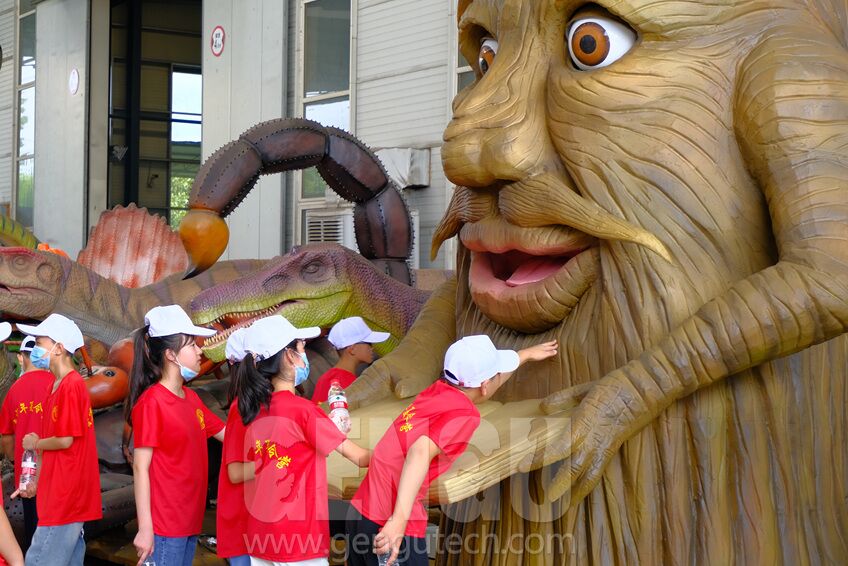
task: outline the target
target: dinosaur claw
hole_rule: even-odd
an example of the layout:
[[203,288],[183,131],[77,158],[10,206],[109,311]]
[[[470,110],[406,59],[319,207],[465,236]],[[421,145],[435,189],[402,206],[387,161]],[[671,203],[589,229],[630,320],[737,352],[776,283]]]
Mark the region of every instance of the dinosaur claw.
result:
[[216,262],[223,253],[227,246],[229,237],[229,230],[226,224],[219,214],[211,210],[199,209],[193,209],[188,212],[179,225],[179,234],[187,253],[189,265],[184,278],[189,278],[203,272]]

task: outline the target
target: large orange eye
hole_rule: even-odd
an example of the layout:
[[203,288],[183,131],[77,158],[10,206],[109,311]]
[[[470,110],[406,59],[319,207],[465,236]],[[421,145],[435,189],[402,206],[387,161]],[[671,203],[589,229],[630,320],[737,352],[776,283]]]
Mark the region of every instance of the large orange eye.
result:
[[610,47],[610,40],[604,28],[595,22],[586,22],[579,25],[571,35],[570,44],[572,56],[585,65],[590,66],[595,66],[604,61],[609,53]]
[[485,75],[494,62],[498,49],[498,41],[492,38],[484,38],[482,42],[478,57],[478,65],[482,74]]
[[577,68],[583,70],[590,70],[604,67],[612,63],[625,55],[635,43],[636,35],[633,30],[616,19],[584,12],[575,16],[568,25],[567,44],[570,57]]

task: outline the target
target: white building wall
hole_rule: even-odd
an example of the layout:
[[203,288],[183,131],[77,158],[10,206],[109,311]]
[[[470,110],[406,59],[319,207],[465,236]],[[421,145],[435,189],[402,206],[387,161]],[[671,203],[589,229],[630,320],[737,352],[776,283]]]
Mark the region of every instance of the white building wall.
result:
[[10,205],[12,196],[13,178],[15,173],[13,145],[15,140],[14,117],[16,53],[15,47],[16,19],[15,0],[0,0],[0,45],[3,51],[0,69],[0,206]]
[[[236,138],[247,129],[262,121],[287,116],[288,32],[288,3],[280,0],[204,0],[203,5],[203,109],[202,152],[204,160],[221,146]],[[282,253],[284,220],[286,216],[285,175],[262,177],[252,192],[228,218],[231,242],[222,259],[251,258],[268,258]],[[226,36],[224,51],[220,57],[214,56],[209,45],[213,29],[219,25],[223,26]]]
[[[36,72],[35,181],[34,232],[41,240],[65,250],[71,257],[75,257],[84,244],[86,228],[86,183],[88,52],[88,0],[47,0],[37,5],[36,39]],[[79,73],[79,87],[74,95],[69,90],[69,78],[73,68]]]
[[452,58],[451,49],[455,49],[451,25],[453,0],[358,0],[358,33],[356,45],[355,108],[356,135],[373,148],[396,147],[430,148],[431,152],[431,182],[428,188],[404,191],[409,207],[418,210],[420,226],[418,252],[421,267],[444,267],[445,254],[441,253],[434,264],[430,262],[429,249],[433,232],[447,205],[447,186],[441,165],[440,149],[443,131],[450,117]]

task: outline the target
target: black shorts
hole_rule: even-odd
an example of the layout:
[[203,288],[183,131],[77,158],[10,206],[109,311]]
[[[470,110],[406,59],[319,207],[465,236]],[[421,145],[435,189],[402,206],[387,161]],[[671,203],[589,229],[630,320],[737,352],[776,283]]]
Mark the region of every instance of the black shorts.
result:
[[[346,522],[347,546],[347,566],[378,566],[377,556],[373,552],[374,537],[379,533],[381,527],[363,516],[352,506]],[[426,538],[412,537],[406,536],[403,541],[399,554],[395,563],[398,566],[429,566],[429,559],[426,542]]]

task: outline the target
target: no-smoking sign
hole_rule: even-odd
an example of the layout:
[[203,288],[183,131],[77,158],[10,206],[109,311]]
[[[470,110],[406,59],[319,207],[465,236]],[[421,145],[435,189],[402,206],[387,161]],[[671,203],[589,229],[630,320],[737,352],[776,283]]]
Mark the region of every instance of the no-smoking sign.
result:
[[218,24],[213,30],[211,36],[210,43],[212,54],[217,57],[221,56],[224,50],[226,34],[224,28]]

